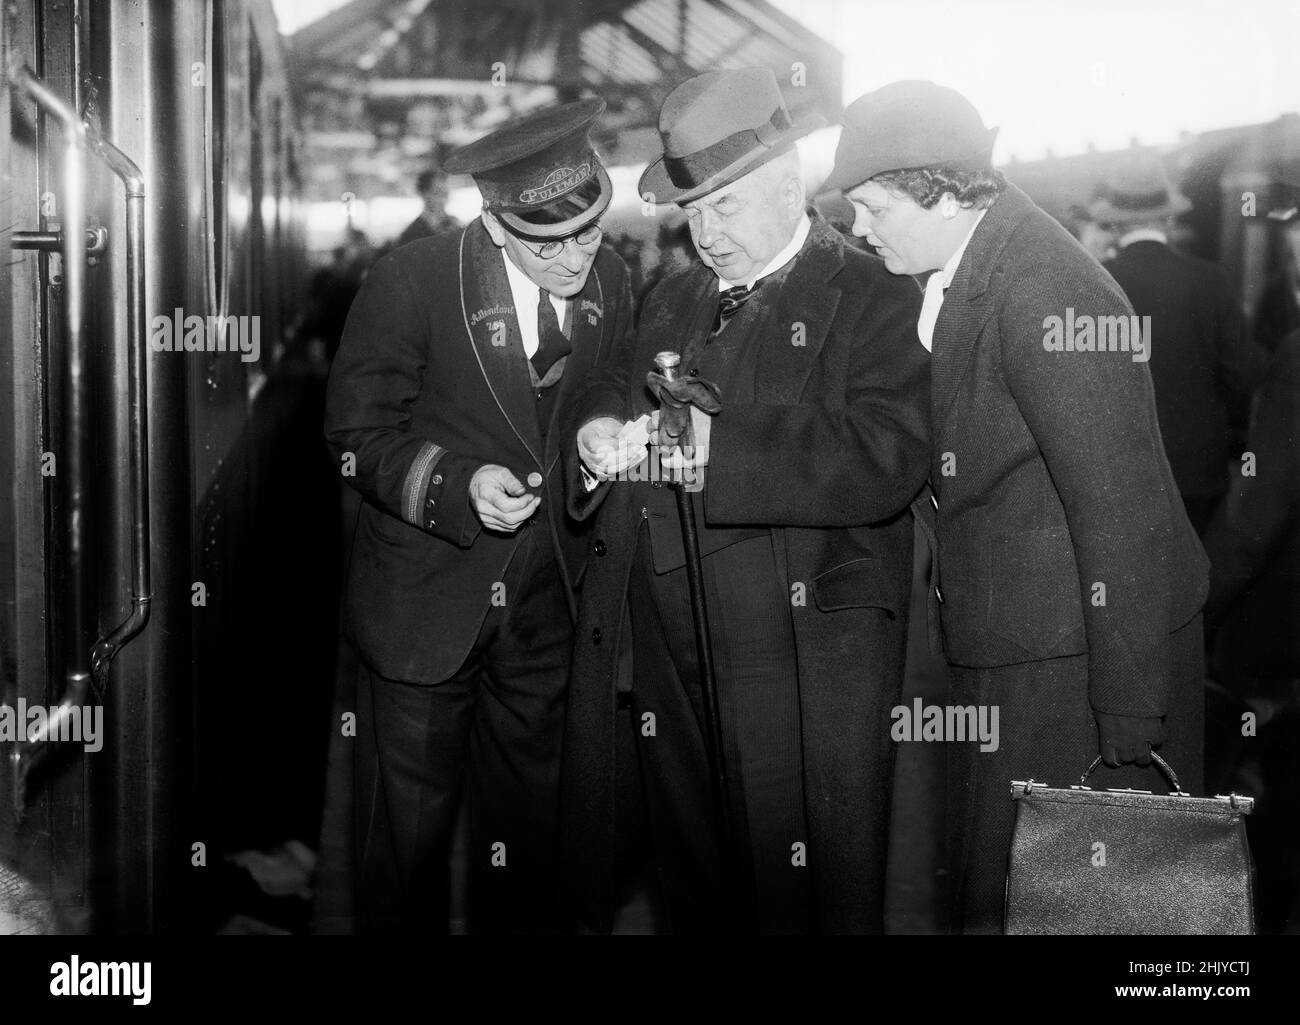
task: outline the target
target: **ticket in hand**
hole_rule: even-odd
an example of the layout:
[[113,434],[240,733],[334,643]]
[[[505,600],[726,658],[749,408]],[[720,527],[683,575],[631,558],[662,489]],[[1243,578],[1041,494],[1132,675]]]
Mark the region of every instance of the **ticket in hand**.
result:
[[632,451],[642,448],[649,442],[649,434],[647,428],[649,417],[648,413],[636,419],[626,423],[620,431],[617,437],[617,448]]

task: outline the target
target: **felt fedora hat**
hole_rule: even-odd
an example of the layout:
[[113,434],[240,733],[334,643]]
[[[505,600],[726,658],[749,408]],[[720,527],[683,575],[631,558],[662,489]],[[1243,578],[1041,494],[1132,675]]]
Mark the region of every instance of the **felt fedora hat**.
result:
[[956,90],[923,80],[903,80],[886,85],[855,100],[846,108],[832,171],[820,191],[847,191],[884,172],[925,167],[946,167],[964,170],[992,170],[991,156],[997,129],[988,129],[974,106]]
[[796,139],[826,124],[819,116],[795,123],[787,110],[774,74],[769,69],[755,67],[708,72],[688,79],[670,93],[661,108],[658,127],[665,153],[647,167],[638,184],[641,196],[657,204],[690,202],[732,183],[792,147]]
[[589,140],[588,131],[605,108],[604,100],[592,98],[534,111],[451,153],[443,165],[448,174],[471,174],[484,199],[484,206],[513,233],[538,240],[563,238],[574,234],[597,219],[610,204],[613,184]]
[[1172,186],[1162,161],[1153,154],[1138,154],[1124,159],[1105,176],[1096,199],[1089,205],[1089,213],[1094,221],[1102,225],[1122,225],[1138,221],[1172,217],[1191,209],[1192,203]]

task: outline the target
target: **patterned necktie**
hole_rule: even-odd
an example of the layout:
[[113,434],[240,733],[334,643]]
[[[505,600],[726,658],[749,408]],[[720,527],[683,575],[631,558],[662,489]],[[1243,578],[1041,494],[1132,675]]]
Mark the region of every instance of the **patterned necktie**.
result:
[[944,297],[944,275],[942,271],[935,271],[929,276],[925,289],[923,304],[918,320],[917,331],[921,342],[928,352],[932,350],[933,333]]
[[715,334],[723,328],[734,314],[749,300],[757,289],[763,279],[757,279],[752,286],[734,286],[721,292],[718,310],[715,316],[712,332]]
[[570,341],[562,330],[554,308],[550,301],[550,294],[544,289],[539,289],[539,300],[537,313],[538,335],[538,347],[530,360],[539,378],[544,378],[547,372],[557,360],[569,354],[572,348]]

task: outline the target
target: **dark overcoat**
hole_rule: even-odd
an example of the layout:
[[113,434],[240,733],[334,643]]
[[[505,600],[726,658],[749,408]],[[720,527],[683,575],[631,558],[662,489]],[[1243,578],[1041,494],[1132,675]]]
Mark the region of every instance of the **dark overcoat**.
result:
[[1134,311],[1116,282],[1052,219],[1010,184],[974,232],[938,315],[933,338],[932,423],[934,438],[931,479],[937,499],[938,572],[945,653],[952,664],[986,668],[1087,653],[1087,693],[1094,710],[1137,717],[1166,714],[1170,680],[1169,636],[1199,612],[1208,591],[1208,561],[1184,511],[1162,444],[1149,368],[1130,351],[1055,351],[1054,318],[1075,323],[1075,337],[1087,345],[1082,318],[1129,317]]
[[1244,434],[1251,395],[1262,372],[1263,356],[1246,336],[1243,316],[1222,270],[1210,263],[1185,255],[1156,240],[1140,240],[1125,246],[1116,257],[1103,265],[1125,292],[1137,315],[1151,317],[1152,342],[1149,366],[1152,377],[1159,425],[1174,479],[1182,495],[1190,497],[1218,496],[1227,489],[1233,430]]
[[[892,277],[877,259],[852,249],[820,219],[779,288],[749,301],[775,304],[759,344],[752,403],[727,404],[714,421],[703,499],[708,524],[770,528],[775,572],[793,599],[809,846],[819,927],[827,931],[879,931],[881,925],[893,748],[889,712],[898,703],[903,672],[912,559],[912,521],[906,510],[927,475],[928,365],[914,332],[921,296],[912,279]],[[626,616],[627,586],[642,517],[637,485],[617,481],[586,492],[572,444],[566,446],[571,511],[578,520],[597,519],[581,595],[562,777],[562,848],[571,889],[589,926],[609,927],[615,832],[620,810],[615,799],[616,689],[631,648]],[[634,342],[592,376],[570,411],[567,436],[596,415],[631,418],[654,407],[644,379],[657,351],[682,351],[703,304],[717,304],[717,278],[701,264],[666,278],[649,297]]]
[[[477,218],[465,229],[415,241],[388,254],[371,269],[351,309],[328,385],[324,435],[345,479],[363,494],[349,565],[345,605],[345,630],[364,660],[380,675],[408,682],[437,683],[454,673],[469,652],[525,529],[549,529],[568,585],[577,581],[586,552],[585,528],[565,517],[558,429],[552,428],[543,447],[536,400],[501,253]],[[626,265],[610,248],[602,247],[572,311],[571,344],[552,420],[556,424],[585,375],[631,327],[631,299]],[[542,507],[527,526],[512,534],[485,530],[468,501],[469,479],[484,464],[504,465],[523,482],[532,472],[541,475]]]
[[1220,678],[1243,677],[1300,678],[1300,519],[1300,334],[1297,330],[1281,341],[1257,395],[1246,448],[1254,460],[1250,473],[1238,473],[1223,508],[1204,537],[1212,563],[1211,590],[1206,610],[1207,633],[1215,633],[1215,667]]

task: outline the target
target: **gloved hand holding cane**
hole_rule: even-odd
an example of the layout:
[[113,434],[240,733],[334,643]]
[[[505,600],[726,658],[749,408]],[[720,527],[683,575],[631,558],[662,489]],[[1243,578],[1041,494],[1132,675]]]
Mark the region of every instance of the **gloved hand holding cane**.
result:
[[677,374],[681,357],[675,352],[660,352],[655,358],[657,370],[647,373],[647,385],[658,401],[660,406],[657,418],[655,439],[662,456],[667,456],[675,449],[692,450],[697,442],[692,426],[692,406],[711,416],[721,411],[720,390],[713,382],[697,377],[678,378]]

